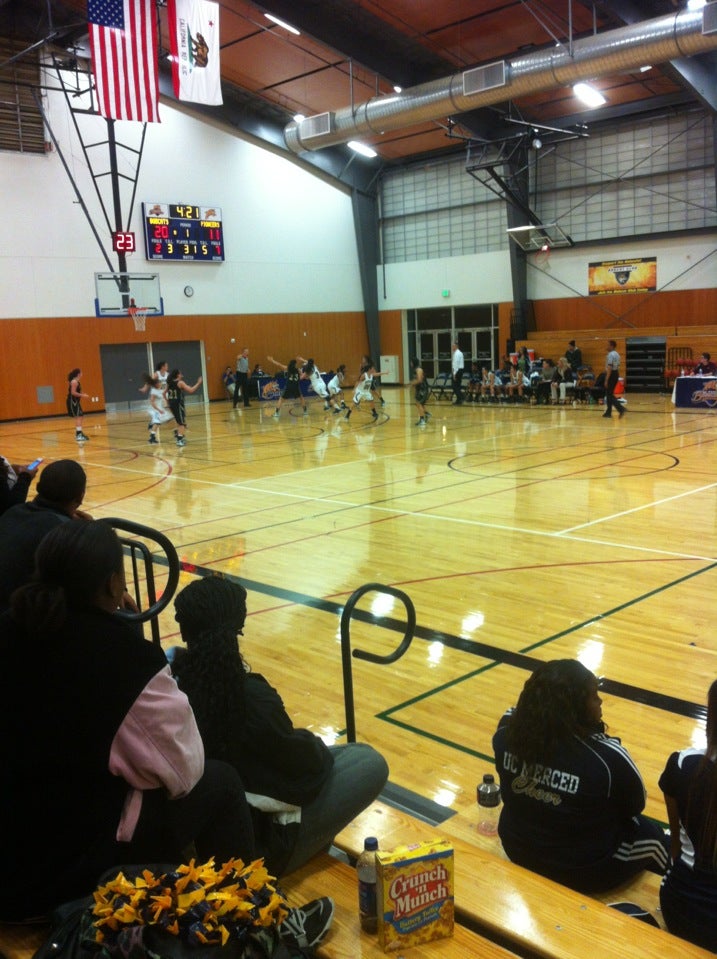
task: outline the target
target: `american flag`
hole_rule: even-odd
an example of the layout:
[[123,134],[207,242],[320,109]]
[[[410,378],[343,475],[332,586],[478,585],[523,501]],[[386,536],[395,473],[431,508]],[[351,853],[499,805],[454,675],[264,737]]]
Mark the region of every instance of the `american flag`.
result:
[[107,118],[159,123],[158,101],[157,28],[155,10],[155,0],[88,0],[89,31],[94,79],[100,113]]

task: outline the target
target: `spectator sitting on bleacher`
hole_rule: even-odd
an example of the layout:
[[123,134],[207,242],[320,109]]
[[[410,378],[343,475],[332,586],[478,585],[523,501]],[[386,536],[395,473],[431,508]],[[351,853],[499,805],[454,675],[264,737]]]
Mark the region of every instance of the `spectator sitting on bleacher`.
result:
[[252,824],[240,778],[234,769],[223,763],[205,761],[201,739],[187,698],[176,686],[162,649],[139,638],[125,622],[113,615],[126,591],[122,544],[105,521],[87,523],[66,522],[49,533],[38,547],[33,581],[15,591],[0,630],[0,821],[2,825],[2,870],[0,874],[0,918],[17,921],[46,915],[57,905],[91,893],[103,872],[120,863],[180,863],[188,845],[195,842],[200,861],[214,855],[219,864],[237,856],[250,863],[255,856]]
[[37,472],[37,465],[33,469],[17,464],[11,464],[5,457],[0,455],[0,515],[13,506],[25,502],[28,494],[30,485]]
[[566,392],[568,388],[574,391],[575,385],[575,379],[573,371],[566,358],[561,356],[554,371],[551,383],[551,399],[553,403],[558,403],[558,391],[559,393],[559,400],[562,405],[566,402]]
[[664,794],[670,828],[672,865],[660,888],[660,905],[669,932],[717,953],[717,681],[710,686],[707,703],[706,748],[698,749],[692,746],[670,755],[659,783]]
[[526,682],[515,709],[505,713],[492,740],[503,800],[498,831],[508,859],[533,871],[585,893],[611,889],[646,869],[663,875],[669,859],[668,843],[661,828],[642,814],[645,804],[645,788],[640,774],[619,739],[605,735],[598,679],[577,660],[556,660],[540,664]]
[[551,393],[551,386],[556,368],[552,359],[543,359],[539,377],[535,383],[537,402],[542,403],[549,404]]
[[466,391],[466,398],[467,402],[478,402],[480,398],[482,378],[480,367],[476,362],[472,362],[469,378]]
[[701,353],[700,361],[695,366],[692,371],[692,375],[713,376],[717,374],[717,364],[711,360],[711,355],[707,352]]
[[265,857],[270,873],[279,876],[293,871],[331,843],[335,835],[376,798],[387,781],[388,769],[384,758],[367,744],[356,743],[328,746],[308,729],[295,729],[278,692],[261,675],[250,672],[240,652],[236,635],[241,635],[246,616],[246,589],[228,579],[209,576],[191,583],[175,597],[176,616],[187,650],[176,649],[172,664],[180,686],[187,694],[197,719],[207,756],[231,763],[240,773],[252,810],[259,854]]

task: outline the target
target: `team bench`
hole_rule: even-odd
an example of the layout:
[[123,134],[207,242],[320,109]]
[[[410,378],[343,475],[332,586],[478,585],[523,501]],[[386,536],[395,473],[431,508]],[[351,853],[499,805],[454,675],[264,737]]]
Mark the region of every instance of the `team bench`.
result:
[[[617,955],[645,959],[707,959],[711,954],[660,929],[618,912],[599,899],[578,893],[509,862],[503,855],[451,833],[448,822],[436,828],[381,802],[375,802],[335,838],[336,846],[353,859],[361,852],[364,836],[378,836],[381,848],[390,849],[398,845],[435,838],[447,838],[453,843],[455,854],[455,907],[458,920],[487,939],[502,944],[518,955],[543,959],[612,959]],[[632,899],[630,887],[620,887],[607,901]]]

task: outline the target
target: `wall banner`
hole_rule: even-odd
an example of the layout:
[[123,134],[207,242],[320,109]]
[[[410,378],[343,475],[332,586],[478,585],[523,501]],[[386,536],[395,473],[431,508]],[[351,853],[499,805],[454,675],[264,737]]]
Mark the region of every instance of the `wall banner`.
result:
[[656,257],[628,259],[589,263],[588,282],[588,292],[590,296],[601,295],[612,293],[644,293],[655,292],[657,288],[656,269]]

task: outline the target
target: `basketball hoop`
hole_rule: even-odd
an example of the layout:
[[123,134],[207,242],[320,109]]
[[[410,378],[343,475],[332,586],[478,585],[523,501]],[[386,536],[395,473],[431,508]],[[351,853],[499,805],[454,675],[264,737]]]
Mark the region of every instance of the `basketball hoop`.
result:
[[551,248],[550,243],[546,242],[541,245],[540,249],[535,252],[534,257],[534,265],[540,269],[544,269],[549,266],[550,260]]
[[128,306],[127,311],[128,315],[133,319],[135,331],[145,331],[146,327],[146,319],[148,311],[147,307]]

